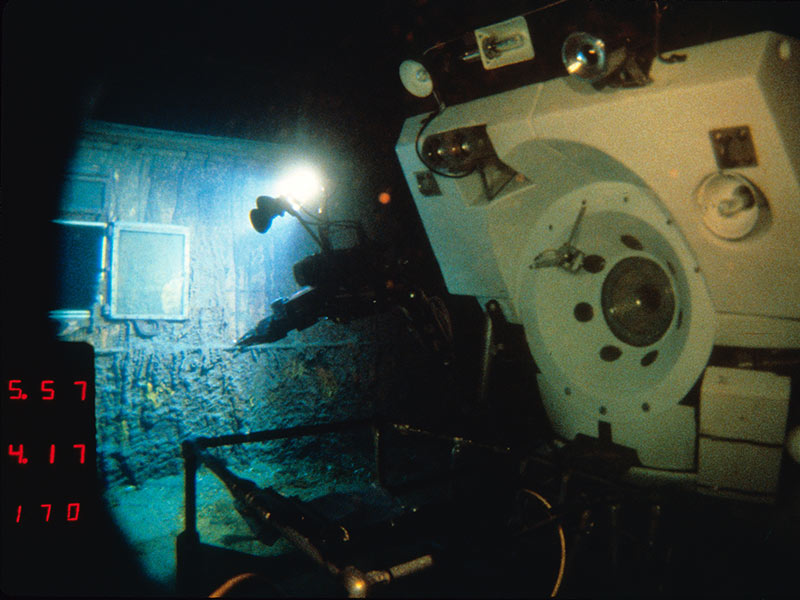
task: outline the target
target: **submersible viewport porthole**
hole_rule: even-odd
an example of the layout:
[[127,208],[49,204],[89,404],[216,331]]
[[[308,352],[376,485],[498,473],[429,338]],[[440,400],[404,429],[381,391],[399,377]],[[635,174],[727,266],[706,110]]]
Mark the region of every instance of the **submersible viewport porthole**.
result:
[[666,332],[672,322],[675,309],[674,291],[667,275],[657,263],[644,257],[634,256],[619,261],[610,271],[603,284],[601,298],[602,310],[609,328],[616,337],[629,345],[639,347],[648,346],[659,340]]

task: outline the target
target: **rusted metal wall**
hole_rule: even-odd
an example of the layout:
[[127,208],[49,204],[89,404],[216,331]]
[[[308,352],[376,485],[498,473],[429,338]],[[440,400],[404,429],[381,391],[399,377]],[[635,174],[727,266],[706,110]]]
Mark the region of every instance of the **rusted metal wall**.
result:
[[[207,436],[347,418],[371,413],[378,386],[380,362],[397,334],[397,321],[384,317],[347,325],[322,322],[273,344],[244,349],[233,347],[233,341],[269,313],[268,302],[297,290],[291,271],[293,263],[314,251],[313,243],[297,223],[287,220],[261,236],[251,228],[247,215],[257,195],[266,192],[292,150],[282,146],[181,134],[94,122],[87,125],[67,175],[101,178],[107,185],[103,213],[88,218],[100,222],[130,221],[188,226],[190,234],[189,318],[184,321],[138,321],[107,318],[109,271],[102,274],[99,295],[89,318],[62,321],[60,339],[92,343],[96,354],[98,464],[103,481],[111,484],[136,484],[147,478],[177,473],[181,467],[178,444],[188,436]],[[87,220],[86,215],[63,215],[67,218]]]

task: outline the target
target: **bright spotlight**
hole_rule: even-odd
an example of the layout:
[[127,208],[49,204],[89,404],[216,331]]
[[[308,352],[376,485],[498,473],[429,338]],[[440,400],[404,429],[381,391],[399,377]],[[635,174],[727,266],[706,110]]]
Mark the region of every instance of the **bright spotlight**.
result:
[[318,198],[324,191],[320,177],[317,172],[312,169],[307,167],[294,169],[278,182],[277,190],[278,194],[287,198],[294,203],[306,206]]

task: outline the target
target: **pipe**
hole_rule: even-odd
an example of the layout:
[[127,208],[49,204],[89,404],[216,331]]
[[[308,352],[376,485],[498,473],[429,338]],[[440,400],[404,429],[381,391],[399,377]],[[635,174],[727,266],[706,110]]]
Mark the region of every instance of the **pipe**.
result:
[[198,536],[196,526],[197,505],[196,504],[196,475],[198,466],[196,448],[193,442],[187,440],[182,443],[182,452],[184,459],[184,498],[185,514],[184,533],[196,537]]
[[479,405],[484,407],[487,403],[492,362],[496,351],[495,344],[495,333],[494,320],[491,311],[491,301],[487,306],[487,311],[484,316],[484,344],[482,350],[479,395]]
[[236,444],[266,441],[338,432],[373,424],[373,419],[369,418],[355,420],[323,424],[307,425],[254,432],[243,434],[231,434],[209,438],[205,437],[196,438],[194,442],[198,448],[202,449]]

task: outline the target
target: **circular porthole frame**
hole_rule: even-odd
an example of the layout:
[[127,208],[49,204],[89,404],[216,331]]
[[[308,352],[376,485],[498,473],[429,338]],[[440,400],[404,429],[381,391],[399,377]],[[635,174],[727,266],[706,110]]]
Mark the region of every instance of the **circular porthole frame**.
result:
[[[645,188],[622,182],[596,182],[564,195],[538,214],[519,264],[513,302],[524,327],[531,352],[540,371],[539,379],[543,402],[556,432],[570,440],[578,433],[596,432],[601,407],[603,420],[613,423],[651,422],[675,407],[691,388],[707,364],[716,331],[716,317],[703,274],[686,240],[655,195]],[[619,262],[633,256],[644,257],[660,266],[675,292],[675,307],[669,327],[654,344],[635,347],[616,338],[603,317],[581,323],[572,313],[577,302],[589,302],[596,315],[602,315],[601,296],[603,281]],[[587,255],[598,254],[606,259],[605,269],[597,274],[583,271],[572,273],[557,267],[529,269],[535,257],[550,248],[556,248],[566,240],[585,201],[586,209],[572,244]],[[619,347],[621,355],[612,361],[602,359],[600,349],[607,346]],[[632,248],[619,240],[626,234],[641,241],[641,249]],[[650,354],[658,359],[643,365],[641,359]],[[568,398],[558,391],[572,390]]]

